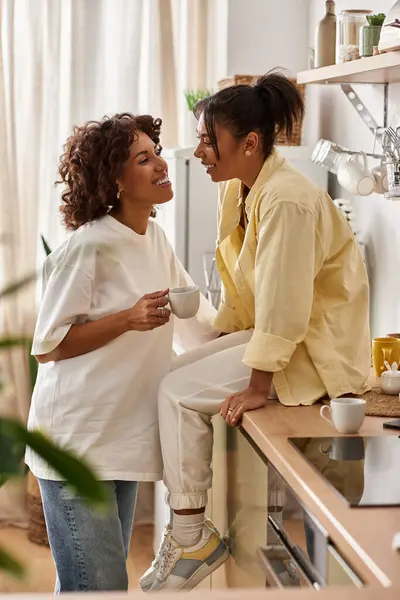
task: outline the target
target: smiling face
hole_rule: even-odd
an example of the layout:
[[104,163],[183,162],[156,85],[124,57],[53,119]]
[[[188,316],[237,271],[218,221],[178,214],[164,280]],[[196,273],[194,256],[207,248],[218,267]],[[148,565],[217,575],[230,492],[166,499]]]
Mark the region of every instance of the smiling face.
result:
[[245,139],[238,141],[227,128],[215,122],[215,131],[219,154],[219,158],[213,147],[207,131],[204,119],[204,113],[202,113],[199,118],[197,129],[199,141],[198,145],[194,153],[195,157],[199,158],[213,181],[218,182],[225,181],[239,177],[243,172],[247,165],[245,152],[247,147],[247,140]]
[[166,161],[161,156],[161,150],[159,145],[154,143],[147,134],[137,130],[135,134],[135,139],[130,148],[130,154],[128,159],[123,165],[120,176],[117,180],[118,188],[120,192],[122,201],[131,203],[151,209],[155,205],[164,204],[172,199],[173,193],[171,183],[168,177],[168,169]]

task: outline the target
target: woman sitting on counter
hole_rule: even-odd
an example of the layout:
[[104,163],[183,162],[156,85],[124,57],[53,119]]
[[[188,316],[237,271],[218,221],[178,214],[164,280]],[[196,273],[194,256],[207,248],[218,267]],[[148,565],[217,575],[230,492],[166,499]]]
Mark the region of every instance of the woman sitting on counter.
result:
[[361,254],[350,227],[327,194],[290,166],[274,147],[277,136],[282,131],[292,132],[295,121],[304,114],[303,103],[295,86],[284,75],[273,71],[259,79],[255,86],[241,85],[227,88],[200,102],[196,108],[199,143],[195,153],[214,182],[221,182],[218,215],[217,265],[223,286],[221,303],[215,322],[216,329],[227,335],[175,359],[172,372],[164,378],[159,391],[159,416],[165,483],[169,491],[168,500],[173,516],[156,559],[141,581],[143,589],[191,589],[224,562],[229,554],[221,539],[218,545],[213,527],[205,518],[206,495],[212,484],[211,462],[213,439],[211,417],[219,412],[230,426],[238,425],[244,412],[264,407],[268,398],[275,394],[285,406],[310,405],[325,396],[336,397],[350,393],[361,394],[367,391],[370,365],[369,303],[368,282]]

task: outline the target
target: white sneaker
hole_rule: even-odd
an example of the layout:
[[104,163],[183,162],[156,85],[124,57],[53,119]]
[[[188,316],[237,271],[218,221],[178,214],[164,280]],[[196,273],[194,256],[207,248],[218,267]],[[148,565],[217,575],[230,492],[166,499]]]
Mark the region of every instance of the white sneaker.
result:
[[141,589],[145,592],[149,591],[154,582],[156,578],[162,556],[170,533],[172,529],[170,524],[167,524],[163,535],[163,539],[158,551],[148,570],[146,571],[140,579],[139,582]]
[[164,546],[157,575],[150,592],[161,590],[190,590],[194,588],[228,559],[229,555],[229,548],[216,530],[212,528],[206,523],[203,529],[201,540],[193,547],[180,547],[169,532]]

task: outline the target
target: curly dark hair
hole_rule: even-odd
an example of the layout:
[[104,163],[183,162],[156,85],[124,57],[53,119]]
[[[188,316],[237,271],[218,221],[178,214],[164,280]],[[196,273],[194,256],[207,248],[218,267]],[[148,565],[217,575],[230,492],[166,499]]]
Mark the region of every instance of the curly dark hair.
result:
[[[148,115],[135,116],[129,113],[122,113],[109,117],[105,117],[100,121],[90,121],[79,127],[74,127],[73,133],[68,139],[64,148],[64,152],[60,158],[59,172],[61,179],[56,183],[64,183],[66,188],[61,194],[62,204],[60,208],[66,228],[70,230],[75,230],[89,221],[101,218],[109,212],[110,208],[118,205],[116,180],[119,176],[123,165],[129,157],[129,150],[139,131],[147,134],[155,144],[159,144],[160,139],[161,119],[156,119]],[[152,216],[156,216],[154,210]]]

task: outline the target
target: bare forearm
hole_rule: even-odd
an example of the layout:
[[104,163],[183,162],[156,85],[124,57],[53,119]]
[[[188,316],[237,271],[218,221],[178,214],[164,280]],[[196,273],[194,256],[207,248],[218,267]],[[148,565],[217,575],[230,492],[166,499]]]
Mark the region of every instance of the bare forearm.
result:
[[51,352],[47,354],[36,356],[38,362],[43,363],[68,359],[88,353],[104,346],[129,330],[129,323],[127,311],[122,311],[112,315],[107,316],[98,320],[80,324],[72,325],[66,336],[58,346]]
[[171,314],[170,310],[165,308],[168,303],[167,294],[169,290],[166,289],[146,294],[131,308],[103,318],[85,323],[72,325],[62,342],[50,353],[35,356],[39,363],[64,360],[85,354],[100,348],[129,331],[149,331],[167,324]]
[[255,369],[252,369],[249,386],[254,389],[265,394],[269,395],[272,383],[273,373],[259,370]]

